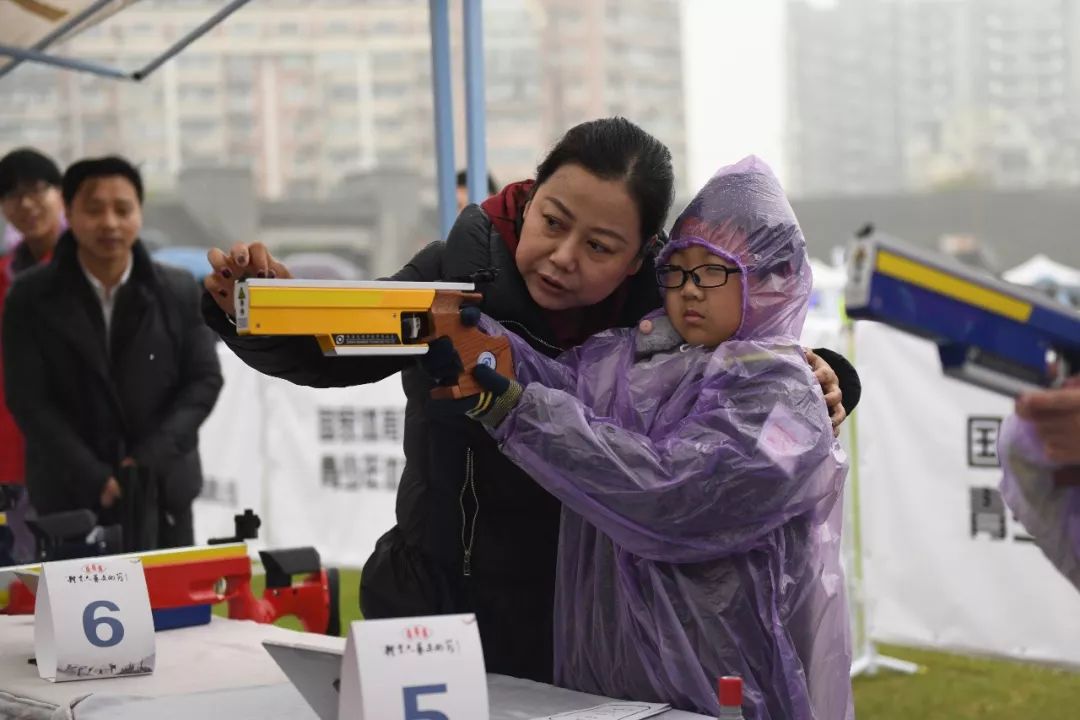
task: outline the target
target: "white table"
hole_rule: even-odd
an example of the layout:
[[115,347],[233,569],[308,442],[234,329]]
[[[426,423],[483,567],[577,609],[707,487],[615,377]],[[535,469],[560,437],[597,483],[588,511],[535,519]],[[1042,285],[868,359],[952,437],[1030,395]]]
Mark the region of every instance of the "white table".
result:
[[[297,641],[295,632],[268,625],[214,618],[210,625],[157,633],[157,667],[152,675],[99,680],[52,683],[39,679],[36,667],[26,661],[33,656],[33,618],[0,616],[0,720],[127,720],[137,718],[168,720],[183,718],[228,718],[232,720],[313,720],[317,718],[260,643],[267,639]],[[527,720],[538,716],[588,707],[608,700],[521,679],[493,675],[489,677],[491,720]],[[303,642],[341,649],[343,640],[305,633]],[[671,710],[661,716],[662,720],[709,720],[704,716]]]

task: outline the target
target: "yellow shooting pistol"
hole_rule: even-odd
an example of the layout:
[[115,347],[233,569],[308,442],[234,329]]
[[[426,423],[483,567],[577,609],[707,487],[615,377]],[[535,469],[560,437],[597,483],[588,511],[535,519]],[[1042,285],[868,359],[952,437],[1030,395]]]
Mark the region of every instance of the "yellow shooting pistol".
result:
[[426,354],[430,341],[445,336],[451,338],[465,368],[454,385],[436,387],[431,395],[438,398],[459,398],[480,393],[484,389],[472,378],[472,370],[482,363],[510,378],[514,375],[509,341],[504,337],[494,337],[461,323],[460,310],[464,305],[478,305],[482,298],[471,283],[418,283],[383,281],[335,281],[280,279],[248,279],[237,283],[234,292],[237,331],[239,335],[262,336],[314,336],[325,356],[401,356]]

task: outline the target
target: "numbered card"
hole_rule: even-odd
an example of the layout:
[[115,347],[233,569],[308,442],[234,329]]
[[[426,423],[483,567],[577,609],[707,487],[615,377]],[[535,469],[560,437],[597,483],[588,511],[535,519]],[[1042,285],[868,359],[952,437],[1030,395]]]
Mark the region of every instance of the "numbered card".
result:
[[151,673],[155,663],[155,636],[144,571],[139,558],[89,558],[80,560],[44,563],[37,588],[34,633],[36,661],[40,677],[52,681],[82,680]]
[[470,614],[353,622],[349,633],[341,673],[341,691],[339,714],[340,720],[385,720],[392,717],[407,720],[472,720],[489,717],[487,684],[481,644],[475,616]]

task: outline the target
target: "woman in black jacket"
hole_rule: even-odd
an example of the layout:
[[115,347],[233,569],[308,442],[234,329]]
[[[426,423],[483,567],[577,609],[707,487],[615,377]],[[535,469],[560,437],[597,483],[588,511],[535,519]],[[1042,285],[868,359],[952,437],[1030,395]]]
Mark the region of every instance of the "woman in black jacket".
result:
[[[415,361],[400,357],[324,358],[314,338],[238,338],[231,322],[233,283],[242,276],[289,277],[288,270],[258,244],[209,253],[215,273],[207,277],[203,310],[208,322],[243,361],[261,372],[311,387],[337,387],[371,383],[401,370],[406,397],[405,467],[397,497],[397,526],[382,537],[362,573],[361,608],[368,618],[473,612],[477,614],[488,671],[549,682],[552,674],[552,610],[560,505],[503,455],[481,426],[460,417],[441,417],[426,410],[433,380]],[[390,279],[401,281],[458,281],[494,275],[482,284],[483,311],[552,357],[606,328],[632,325],[660,304],[651,262],[673,197],[673,175],[668,148],[626,119],[612,118],[585,123],[569,130],[539,167],[536,180],[512,184],[480,205],[469,206],[462,212],[445,242],[431,243]],[[844,385],[850,411],[858,394],[858,377],[844,359],[831,353],[828,362],[841,371],[843,383],[819,357],[811,356],[837,424],[845,417],[839,385]]]

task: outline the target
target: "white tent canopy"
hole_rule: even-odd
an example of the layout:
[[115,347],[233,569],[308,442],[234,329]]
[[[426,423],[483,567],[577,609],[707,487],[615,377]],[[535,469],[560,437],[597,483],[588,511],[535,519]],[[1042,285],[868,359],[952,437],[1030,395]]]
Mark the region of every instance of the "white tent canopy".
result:
[[[67,39],[105,19],[137,0],[109,0],[105,2],[98,0],[11,0],[0,7],[0,45],[41,51],[53,43]],[[0,71],[4,71],[15,62],[11,59],[0,57]]]
[[1013,283],[1028,286],[1051,283],[1059,287],[1080,288],[1080,270],[1076,269],[1055,261],[1043,254],[1037,254],[1020,265],[1008,271],[1003,274],[1004,279]]
[[847,278],[846,268],[830,265],[825,262],[812,257],[810,261],[813,277],[813,283],[815,288],[827,289],[843,289]]
[[0,78],[25,60],[119,79],[142,80],[167,61],[251,0],[228,0],[209,18],[182,37],[144,67],[133,71],[48,53],[47,49],[56,42],[68,39],[133,4],[136,0],[11,0],[0,4],[0,57],[11,58],[0,62]]
[[53,32],[63,28],[73,21],[78,21],[65,35],[72,35],[103,20],[136,0],[110,0],[103,4],[94,0],[9,0],[0,12],[4,22],[0,26],[0,41],[4,44],[31,47]]

